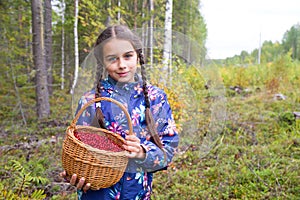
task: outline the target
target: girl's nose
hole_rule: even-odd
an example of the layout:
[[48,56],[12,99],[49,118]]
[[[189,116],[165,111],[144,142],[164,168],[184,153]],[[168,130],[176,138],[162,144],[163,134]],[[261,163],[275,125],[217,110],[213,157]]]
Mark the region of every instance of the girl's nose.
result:
[[119,68],[126,68],[127,67],[126,62],[123,58],[119,58]]

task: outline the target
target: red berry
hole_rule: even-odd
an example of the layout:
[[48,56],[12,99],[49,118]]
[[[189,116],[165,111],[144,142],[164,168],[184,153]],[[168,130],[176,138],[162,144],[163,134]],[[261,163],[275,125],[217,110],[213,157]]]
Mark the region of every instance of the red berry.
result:
[[110,139],[108,137],[99,135],[95,133],[81,132],[75,131],[74,134],[75,137],[84,143],[89,145],[93,147],[98,149],[107,151],[118,152],[123,151],[123,148],[118,145]]

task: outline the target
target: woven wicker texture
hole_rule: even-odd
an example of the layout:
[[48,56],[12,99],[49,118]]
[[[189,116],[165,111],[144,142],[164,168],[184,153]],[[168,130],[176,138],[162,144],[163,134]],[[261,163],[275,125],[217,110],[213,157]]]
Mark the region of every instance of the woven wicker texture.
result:
[[129,133],[127,134],[133,134],[132,122],[126,108],[119,102],[110,98],[100,97],[92,100],[85,104],[78,112],[66,131],[66,136],[63,143],[62,152],[62,165],[68,175],[76,174],[79,179],[83,176],[86,180],[86,183],[91,183],[91,190],[97,190],[101,188],[106,188],[112,186],[120,180],[126,168],[128,161],[126,154],[127,153],[122,147],[122,151],[118,150],[117,152],[98,149],[86,144],[79,140],[74,135],[74,133],[81,132],[101,135],[100,139],[105,137],[105,142],[110,141],[112,146],[117,144],[120,148],[124,144],[125,140],[117,134],[105,129],[87,126],[76,125],[78,119],[85,109],[93,103],[101,101],[109,101],[119,106],[125,114],[128,121]]

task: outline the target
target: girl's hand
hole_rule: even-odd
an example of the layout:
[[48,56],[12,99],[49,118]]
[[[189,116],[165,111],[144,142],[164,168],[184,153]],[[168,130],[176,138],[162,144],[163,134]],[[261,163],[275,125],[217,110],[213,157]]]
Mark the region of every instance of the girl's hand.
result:
[[140,143],[140,139],[134,135],[126,135],[126,140],[124,145],[122,146],[126,149],[125,150],[129,151],[128,155],[128,158],[135,158],[143,160],[146,156],[144,148],[142,147]]
[[[84,191],[82,192],[88,192],[86,191],[90,189],[90,183],[85,184],[85,179],[83,176],[78,182],[77,178],[77,175],[75,174],[74,173],[69,181],[68,178],[66,174],[66,171],[64,171],[60,173],[61,178],[62,177],[68,182],[72,185],[77,187],[77,189],[82,190]],[[77,186],[76,184],[77,182]]]

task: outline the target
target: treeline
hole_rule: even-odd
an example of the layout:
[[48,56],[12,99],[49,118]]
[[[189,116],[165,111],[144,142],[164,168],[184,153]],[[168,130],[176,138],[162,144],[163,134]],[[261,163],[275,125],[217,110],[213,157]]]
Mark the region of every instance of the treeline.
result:
[[290,28],[289,30],[285,32],[281,41],[271,42],[273,41],[264,41],[261,46],[261,48],[254,49],[252,52],[248,53],[247,51],[243,51],[238,55],[228,58],[222,61],[223,64],[228,65],[234,65],[238,64],[243,65],[256,64],[267,63],[272,62],[279,58],[280,56],[285,54],[289,54],[293,60],[300,60],[300,24],[298,23]]
[[[191,38],[204,50],[201,56],[205,58],[205,42],[207,34],[206,25],[200,11],[200,0],[189,0],[185,1],[177,0],[144,0],[140,1],[136,0],[48,0],[10,0],[6,1],[0,1],[0,42],[1,46],[0,53],[0,83],[2,88],[0,95],[11,96],[15,96],[15,101],[8,100],[9,106],[22,105],[19,96],[20,91],[29,94],[33,94],[28,90],[35,89],[35,98],[38,119],[41,119],[49,116],[51,110],[48,103],[49,97],[56,90],[64,90],[71,91],[74,79],[76,76],[76,68],[83,60],[93,46],[95,40],[98,35],[105,27],[115,24],[125,24],[134,29],[152,27],[164,30],[166,15],[171,15],[173,31],[181,32]],[[166,9],[166,5],[173,5],[171,10]],[[6,108],[2,107],[1,110]]]
[[[134,30],[152,28],[166,30],[166,18],[171,16],[172,32],[179,32],[191,39],[201,50],[195,51],[203,61],[206,56],[205,44],[207,36],[207,30],[205,20],[200,12],[201,0],[140,0],[63,0],[8,0],[0,2],[0,82],[1,88],[0,95],[6,98],[7,105],[1,105],[0,114],[6,112],[7,107],[14,107],[18,105],[21,111],[24,103],[20,97],[21,93],[28,95],[33,101],[29,104],[36,104],[33,108],[37,110],[37,117],[41,119],[49,116],[51,109],[48,103],[50,95],[57,90],[65,90],[69,93],[72,89],[73,84],[76,77],[76,69],[90,51],[98,34],[107,26],[115,24],[125,24]],[[220,64],[231,65],[239,64],[243,65],[272,62],[282,54],[288,54],[295,60],[300,60],[300,32],[299,23],[285,33],[281,42],[264,41],[260,49],[255,49],[250,53],[243,51],[239,55],[219,61]],[[172,10],[166,9],[172,4]],[[12,102],[10,97],[14,97]]]

